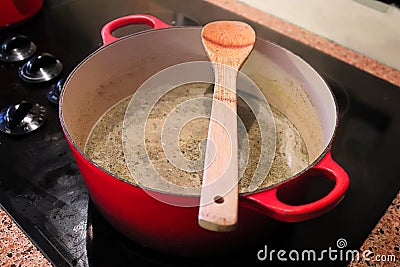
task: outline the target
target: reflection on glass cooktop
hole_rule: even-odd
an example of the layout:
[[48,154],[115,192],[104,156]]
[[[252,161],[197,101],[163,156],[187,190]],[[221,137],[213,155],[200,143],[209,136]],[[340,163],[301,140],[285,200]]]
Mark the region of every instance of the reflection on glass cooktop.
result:
[[[331,154],[348,172],[351,182],[347,195],[340,205],[330,212],[318,218],[300,223],[278,223],[279,227],[268,240],[262,240],[253,247],[222,255],[193,259],[160,253],[141,246],[121,235],[108,224],[89,200],[86,188],[62,133],[58,118],[58,107],[47,101],[46,96],[53,82],[33,85],[22,82],[17,75],[19,64],[0,64],[0,109],[23,100],[36,102],[46,107],[48,114],[47,122],[38,130],[23,136],[0,135],[0,203],[55,266],[125,266],[129,265],[172,266],[203,265],[220,266],[226,262],[266,265],[270,262],[257,260],[257,252],[267,246],[271,249],[299,250],[313,249],[319,252],[330,247],[335,248],[339,239],[346,239],[348,249],[358,249],[384,212],[400,188],[397,166],[397,155],[393,147],[400,147],[400,107],[400,92],[399,88],[309,47],[255,23],[248,22],[254,27],[259,38],[267,39],[284,47],[303,57],[326,79],[337,99],[339,108],[339,123]],[[155,0],[147,1],[123,0],[116,2],[101,0],[74,1],[70,0],[58,1],[45,1],[42,9],[33,19],[14,27],[0,30],[0,42],[15,34],[23,34],[35,43],[39,51],[51,53],[63,63],[63,78],[82,60],[101,45],[100,29],[107,21],[127,14],[148,13],[158,17],[170,24],[179,25],[204,24],[213,20],[243,20],[241,17],[202,1]],[[303,196],[312,200],[319,191],[326,190],[327,184],[315,182]],[[127,27],[118,31],[115,35],[124,35],[147,28]],[[324,266],[347,266],[347,261],[324,261]],[[273,266],[292,266],[293,262],[274,261]],[[306,267],[314,263],[307,262]]]

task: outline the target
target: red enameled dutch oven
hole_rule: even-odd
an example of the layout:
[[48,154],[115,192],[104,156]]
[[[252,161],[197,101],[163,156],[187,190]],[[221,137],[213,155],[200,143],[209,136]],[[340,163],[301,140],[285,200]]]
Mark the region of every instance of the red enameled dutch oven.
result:
[[25,20],[31,17],[38,12],[42,5],[42,0],[0,0],[0,27],[5,27]]
[[[88,158],[83,151],[89,132],[101,115],[119,101],[134,93],[144,81],[156,73],[168,67],[185,62],[208,60],[201,43],[201,27],[171,27],[158,19],[148,15],[133,15],[110,21],[102,30],[103,46],[89,56],[75,68],[66,80],[61,97],[59,113],[62,127],[93,201],[99,210],[112,225],[127,236],[144,245],[162,251],[187,255],[232,249],[249,243],[256,239],[274,231],[273,225],[278,221],[295,222],[311,219],[319,216],[335,207],[343,198],[349,183],[348,174],[331,158],[330,149],[337,123],[337,107],[333,95],[324,81],[313,68],[293,53],[267,41],[257,40],[253,51],[242,69],[263,91],[269,103],[279,110],[294,123],[306,143],[311,164],[293,177],[286,177],[281,183],[249,193],[240,195],[238,226],[236,231],[220,233],[208,231],[198,225],[198,206],[182,207],[167,204],[156,199],[145,192],[153,189],[140,187],[125,181],[103,169]],[[315,202],[296,206],[283,203],[278,197],[280,190],[286,190],[286,194],[296,195],[300,189],[298,185],[306,176],[321,175],[332,180],[334,185],[330,192]],[[119,38],[112,36],[111,32],[125,24],[146,23],[155,29]],[[199,196],[190,196],[152,191],[152,195],[161,194],[163,199],[170,198],[183,203],[199,204]]]

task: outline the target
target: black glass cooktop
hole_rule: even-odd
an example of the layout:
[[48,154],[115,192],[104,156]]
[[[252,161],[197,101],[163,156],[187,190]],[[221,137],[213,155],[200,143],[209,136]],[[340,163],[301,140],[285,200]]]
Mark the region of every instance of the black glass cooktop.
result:
[[[347,195],[341,204],[332,211],[318,218],[300,223],[280,223],[279,229],[267,240],[241,251],[202,258],[187,258],[157,252],[141,246],[119,234],[104,220],[90,201],[84,184],[62,133],[58,118],[57,106],[47,100],[47,91],[57,80],[45,83],[31,84],[21,81],[17,73],[20,64],[0,63],[0,109],[23,100],[40,103],[48,110],[47,121],[40,129],[25,135],[15,136],[0,133],[0,203],[55,266],[184,266],[189,265],[206,266],[220,266],[226,262],[250,265],[266,265],[270,262],[257,260],[257,253],[267,245],[269,249],[301,250],[312,249],[319,252],[330,247],[335,249],[337,240],[343,238],[347,242],[346,249],[358,249],[383,214],[400,188],[397,149],[400,145],[400,88],[280,34],[202,1],[151,1],[121,0],[117,1],[95,0],[45,0],[43,8],[34,18],[14,27],[0,30],[0,42],[16,34],[25,35],[37,45],[37,53],[48,52],[61,61],[64,67],[60,78],[64,77],[82,60],[101,45],[100,30],[105,23],[117,17],[137,13],[149,13],[173,25],[202,25],[213,20],[243,20],[249,22],[256,30],[258,37],[272,41],[300,55],[322,74],[331,86],[340,106],[340,121],[332,151],[333,156],[348,172],[351,182]],[[319,266],[322,262],[282,262],[275,259],[273,266],[314,265]],[[326,190],[325,183],[314,183],[304,198],[313,198],[315,192]],[[140,26],[130,26],[117,31],[116,35],[123,35],[148,28]],[[344,260],[324,261],[327,266],[345,266],[348,262]]]

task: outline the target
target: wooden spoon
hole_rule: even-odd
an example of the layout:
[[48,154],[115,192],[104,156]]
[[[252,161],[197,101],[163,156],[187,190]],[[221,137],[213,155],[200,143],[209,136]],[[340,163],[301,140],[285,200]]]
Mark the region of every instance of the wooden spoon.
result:
[[255,42],[255,32],[248,24],[237,21],[218,21],[207,24],[202,31],[202,41],[209,58],[214,64],[215,82],[212,107],[206,148],[205,163],[198,219],[200,227],[214,231],[231,231],[236,229],[238,212],[238,152],[237,129],[237,119],[236,80],[238,71],[252,50]]

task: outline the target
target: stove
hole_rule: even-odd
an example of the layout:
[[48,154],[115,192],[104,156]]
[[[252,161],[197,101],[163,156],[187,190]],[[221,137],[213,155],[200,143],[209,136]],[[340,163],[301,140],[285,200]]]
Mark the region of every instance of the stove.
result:
[[[271,249],[299,250],[310,249],[321,251],[329,247],[336,248],[337,239],[345,239],[347,249],[358,249],[384,213],[400,188],[396,147],[400,147],[400,88],[294,40],[203,1],[153,0],[148,1],[128,0],[112,1],[100,0],[47,0],[38,14],[30,20],[10,28],[0,29],[0,43],[16,36],[25,36],[10,45],[24,45],[31,49],[34,43],[35,51],[16,62],[0,62],[0,110],[4,110],[3,119],[11,125],[24,118],[35,105],[39,108],[37,112],[43,119],[31,132],[18,134],[0,133],[0,204],[55,266],[127,266],[131,265],[162,266],[218,266],[224,263],[262,265],[269,263],[257,260],[257,252],[267,246]],[[332,152],[334,159],[346,169],[352,181],[346,196],[340,205],[330,212],[318,218],[300,223],[280,223],[280,229],[267,240],[241,251],[201,258],[188,258],[161,253],[141,246],[121,235],[104,220],[92,203],[61,129],[58,117],[57,96],[63,80],[76,65],[92,52],[101,46],[100,30],[104,24],[115,18],[134,13],[145,13],[153,15],[172,25],[203,25],[212,20],[242,20],[251,24],[255,29],[259,38],[270,40],[298,54],[313,66],[328,82],[337,98],[340,110],[340,120]],[[20,77],[25,67],[35,72],[35,67],[26,66],[29,59],[40,56],[41,60],[33,64],[53,65],[50,79],[34,83]],[[327,184],[314,182],[304,200],[316,198],[316,192],[326,191]],[[119,36],[147,29],[147,26],[128,26],[114,32]],[[323,263],[329,266],[347,266],[348,260],[336,260]],[[295,262],[277,262],[273,266],[290,266]],[[321,262],[306,262],[307,267],[314,264],[319,267]]]

